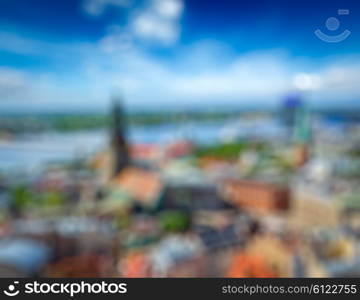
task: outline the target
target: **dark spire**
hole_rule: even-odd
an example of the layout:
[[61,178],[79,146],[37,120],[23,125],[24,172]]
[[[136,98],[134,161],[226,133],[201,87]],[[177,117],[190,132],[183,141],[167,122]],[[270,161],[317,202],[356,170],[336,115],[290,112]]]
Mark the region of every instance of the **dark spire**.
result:
[[113,99],[112,109],[111,116],[111,148],[113,156],[113,176],[115,176],[125,167],[129,164],[129,156],[128,147],[126,139],[126,129],[125,123],[126,125],[125,115],[122,107],[122,103],[121,98],[117,97]]

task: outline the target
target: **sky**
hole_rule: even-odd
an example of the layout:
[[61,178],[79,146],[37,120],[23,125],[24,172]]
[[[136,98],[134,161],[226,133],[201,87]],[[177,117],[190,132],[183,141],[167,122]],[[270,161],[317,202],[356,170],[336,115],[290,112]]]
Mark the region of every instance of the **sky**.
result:
[[[0,0],[0,112],[21,111],[30,112],[53,111],[98,111],[107,109],[112,95],[121,95],[127,107],[137,109],[230,107],[276,105],[287,94],[299,89],[312,104],[321,106],[360,107],[360,17],[360,2],[355,0],[302,0],[285,1],[265,0],[228,1],[190,0],[65,0],[60,1],[26,0]],[[344,40],[337,43],[326,43],[314,34],[315,30],[320,30],[329,36],[337,36],[348,30],[351,34]],[[337,28],[326,27],[326,22],[331,16],[339,21]],[[339,14],[339,9],[348,9],[348,14]]]

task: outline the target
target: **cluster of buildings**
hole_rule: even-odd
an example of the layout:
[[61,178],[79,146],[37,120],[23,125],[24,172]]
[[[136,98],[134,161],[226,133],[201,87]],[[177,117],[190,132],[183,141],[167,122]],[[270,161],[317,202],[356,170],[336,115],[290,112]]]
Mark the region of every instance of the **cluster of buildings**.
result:
[[109,147],[88,161],[49,169],[25,187],[8,188],[4,182],[0,189],[0,203],[3,212],[0,221],[0,276],[100,277],[289,277],[360,276],[359,244],[360,238],[360,215],[359,170],[360,124],[353,124],[344,129],[341,136],[330,135],[310,121],[309,112],[297,99],[289,98],[285,105],[283,114],[289,133],[285,139],[263,144],[261,140],[248,140],[236,157],[216,156],[213,150],[196,157],[196,145],[186,140],[179,140],[163,145],[130,145],[127,140],[123,113],[118,103],[114,106]]

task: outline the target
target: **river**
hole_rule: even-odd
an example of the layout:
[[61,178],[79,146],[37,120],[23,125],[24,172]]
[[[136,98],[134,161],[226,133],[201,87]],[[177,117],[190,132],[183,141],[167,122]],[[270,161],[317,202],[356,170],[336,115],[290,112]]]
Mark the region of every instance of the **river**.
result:
[[[109,132],[105,130],[91,130],[89,131],[55,132],[50,131],[39,133],[17,135],[14,139],[0,141],[0,170],[27,169],[35,169],[49,162],[60,161],[68,161],[76,157],[85,157],[93,154],[108,146]],[[281,130],[273,121],[264,121],[248,122],[196,122],[179,125],[160,125],[144,127],[137,126],[129,128],[127,133],[130,143],[154,143],[159,144],[174,140],[181,138],[187,138],[199,143],[213,143],[223,139],[230,138],[251,132],[255,134],[270,136],[278,135]]]

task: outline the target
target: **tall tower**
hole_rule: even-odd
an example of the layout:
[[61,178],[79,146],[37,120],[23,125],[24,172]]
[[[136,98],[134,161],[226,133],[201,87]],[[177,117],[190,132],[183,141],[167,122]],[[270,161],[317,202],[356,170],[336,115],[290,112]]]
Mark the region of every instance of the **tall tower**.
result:
[[295,165],[300,167],[308,161],[310,153],[310,149],[309,149],[311,138],[311,118],[310,114],[309,109],[303,99],[302,95],[298,92],[294,92],[287,95],[283,103],[283,107],[281,117],[285,126],[286,126],[288,142],[293,145],[294,149],[294,161]]
[[121,170],[129,164],[129,154],[128,147],[126,139],[126,125],[125,115],[122,106],[121,99],[115,97],[113,100],[111,116],[111,137],[112,171],[112,177],[116,176]]
[[294,132],[294,137],[293,135],[295,146],[295,164],[300,167],[304,165],[309,159],[310,155],[311,129],[311,118],[310,114],[309,109],[306,105],[302,105],[297,111]]

